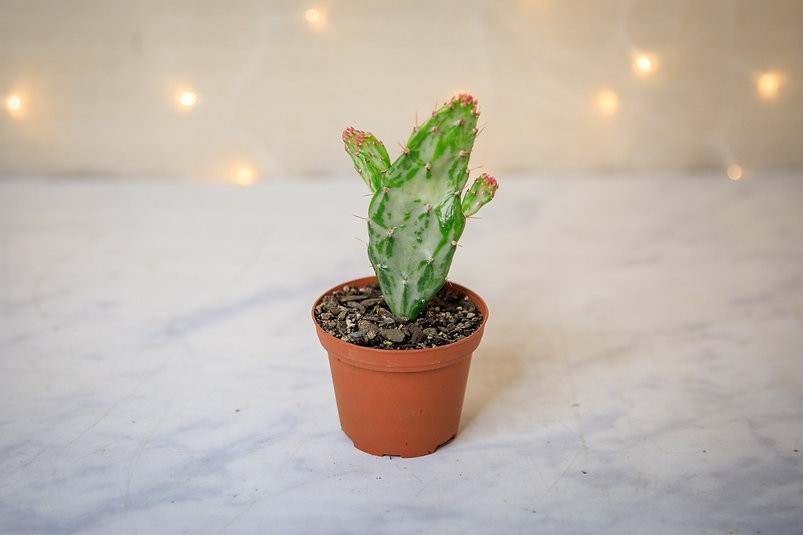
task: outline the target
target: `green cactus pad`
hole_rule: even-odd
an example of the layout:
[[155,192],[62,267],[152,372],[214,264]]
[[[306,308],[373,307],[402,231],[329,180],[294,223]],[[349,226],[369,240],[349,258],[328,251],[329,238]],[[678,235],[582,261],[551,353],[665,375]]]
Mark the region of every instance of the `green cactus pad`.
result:
[[372,134],[349,128],[343,134],[345,146],[357,170],[374,193],[369,208],[368,222],[369,242],[368,252],[386,302],[394,313],[413,320],[444,284],[467,217],[491,200],[497,188],[496,181],[486,173],[477,179],[463,198],[462,194],[469,175],[467,165],[477,132],[478,104],[472,96],[463,94],[453,98],[433,113],[425,123],[415,129],[399,157],[391,166],[385,148]]
[[342,137],[347,151],[350,155],[355,165],[355,169],[362,177],[372,191],[377,191],[381,182],[381,175],[390,167],[390,160],[386,149],[380,140],[371,134],[350,127],[344,130]]
[[476,178],[472,185],[463,197],[462,204],[462,210],[465,216],[468,217],[474,214],[485,204],[492,200],[499,185],[494,178],[486,173],[484,173]]

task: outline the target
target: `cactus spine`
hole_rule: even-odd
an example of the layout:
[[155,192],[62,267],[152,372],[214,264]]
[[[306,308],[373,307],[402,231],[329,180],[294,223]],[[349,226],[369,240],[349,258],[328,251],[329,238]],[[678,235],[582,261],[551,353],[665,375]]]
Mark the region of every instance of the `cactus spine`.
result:
[[368,224],[369,240],[368,253],[387,304],[393,313],[414,320],[427,303],[443,286],[468,216],[473,214],[492,199],[498,186],[494,178],[485,173],[477,177],[466,193],[462,193],[469,177],[468,162],[477,133],[478,108],[476,98],[462,93],[448,101],[421,126],[415,128],[400,156],[391,165],[385,145],[371,134],[349,127],[343,133],[343,141],[356,169],[373,193],[369,209]]

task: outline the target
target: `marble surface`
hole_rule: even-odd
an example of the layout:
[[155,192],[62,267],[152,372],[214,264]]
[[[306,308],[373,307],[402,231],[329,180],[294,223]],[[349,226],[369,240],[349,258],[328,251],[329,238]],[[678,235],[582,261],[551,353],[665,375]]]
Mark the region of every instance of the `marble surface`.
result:
[[250,187],[131,179],[4,179],[0,188],[0,533],[317,533],[704,533],[785,534],[803,530],[803,173],[790,172],[731,181],[718,176],[629,176],[502,179],[498,198],[469,223],[451,277],[481,293],[492,309],[485,339],[474,356],[460,435],[434,455],[413,459],[372,457],[353,448],[339,428],[327,361],[312,328],[308,310],[319,293],[340,281],[370,273],[363,247],[364,223],[350,215],[365,213],[368,200],[358,179],[273,180]]

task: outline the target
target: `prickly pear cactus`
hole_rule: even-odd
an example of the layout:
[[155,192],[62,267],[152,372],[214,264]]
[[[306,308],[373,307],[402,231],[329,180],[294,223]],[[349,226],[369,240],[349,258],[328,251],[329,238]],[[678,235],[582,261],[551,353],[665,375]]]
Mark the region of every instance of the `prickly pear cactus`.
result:
[[415,319],[426,304],[443,286],[468,216],[473,214],[492,199],[498,186],[494,178],[487,174],[479,175],[464,195],[463,191],[469,177],[468,162],[477,132],[478,109],[476,99],[467,94],[461,94],[448,101],[421,126],[415,128],[400,156],[391,165],[385,145],[370,133],[348,128],[343,133],[343,141],[356,169],[373,193],[368,216],[369,245],[368,253],[385,299],[392,312],[409,319]]

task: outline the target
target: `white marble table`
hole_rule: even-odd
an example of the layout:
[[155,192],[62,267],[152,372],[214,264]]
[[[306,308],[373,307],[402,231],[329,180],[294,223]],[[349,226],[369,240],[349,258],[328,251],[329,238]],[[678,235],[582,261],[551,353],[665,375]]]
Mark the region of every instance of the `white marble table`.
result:
[[498,198],[468,226],[451,277],[477,290],[492,307],[486,337],[474,357],[460,435],[432,456],[410,459],[372,457],[353,448],[339,428],[326,358],[314,335],[308,309],[319,293],[337,282],[370,273],[361,243],[363,223],[350,215],[364,213],[368,202],[359,179],[273,180],[252,187],[131,179],[0,179],[0,533],[272,533],[337,534],[360,533],[694,533],[787,534],[803,530],[803,173],[752,175],[736,182],[713,176],[502,178]]

